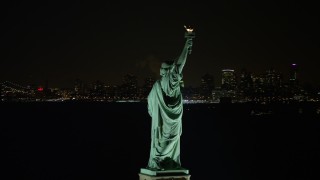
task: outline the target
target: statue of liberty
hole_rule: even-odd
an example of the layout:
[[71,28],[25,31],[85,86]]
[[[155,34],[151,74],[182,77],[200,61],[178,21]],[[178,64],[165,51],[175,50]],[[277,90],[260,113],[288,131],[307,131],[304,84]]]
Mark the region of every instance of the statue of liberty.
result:
[[180,137],[182,133],[183,98],[181,93],[182,79],[183,77],[182,72],[188,56],[191,52],[191,48],[193,43],[192,38],[194,37],[191,29],[187,29],[186,36],[186,40],[182,51],[180,55],[176,60],[166,61],[161,64],[160,73],[161,78],[155,82],[148,96],[148,112],[152,119],[151,136],[151,142],[150,155],[147,168],[154,171],[173,170],[177,170],[182,169],[180,159]]

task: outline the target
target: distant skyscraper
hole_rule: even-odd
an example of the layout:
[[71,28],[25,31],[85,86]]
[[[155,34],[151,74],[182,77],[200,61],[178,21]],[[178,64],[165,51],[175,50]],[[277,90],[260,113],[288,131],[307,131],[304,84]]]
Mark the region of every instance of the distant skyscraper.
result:
[[251,72],[249,72],[245,69],[241,69],[240,76],[239,87],[238,87],[241,93],[252,93],[253,89],[253,76]]
[[233,69],[223,69],[222,72],[222,81],[221,88],[225,90],[235,90],[236,88],[236,78],[235,73]]
[[289,74],[289,82],[290,86],[294,87],[295,86],[298,84],[298,76],[297,78],[298,72],[298,65],[294,63],[290,65]]
[[98,80],[93,83],[93,88],[91,93],[93,93],[91,94],[97,97],[104,97],[106,94],[105,84],[102,82]]
[[201,96],[206,99],[211,99],[212,97],[212,92],[214,88],[214,80],[213,76],[209,74],[204,74],[206,75],[202,76],[201,81],[201,85],[199,86],[201,86],[200,90],[201,92]]
[[265,76],[265,86],[267,87],[280,88],[282,85],[282,78],[281,74],[276,72],[272,67],[271,69],[267,70]]
[[84,84],[82,80],[78,79],[76,79],[74,83],[74,88],[75,94],[83,94],[84,92]]
[[127,98],[131,99],[136,98],[138,91],[138,81],[136,76],[132,74],[126,74],[123,78],[123,84],[121,86],[121,93],[123,98]]

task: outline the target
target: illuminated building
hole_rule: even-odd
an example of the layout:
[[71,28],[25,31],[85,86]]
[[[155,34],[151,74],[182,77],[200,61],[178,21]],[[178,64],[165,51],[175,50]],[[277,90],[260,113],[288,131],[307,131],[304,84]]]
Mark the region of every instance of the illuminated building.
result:
[[223,69],[222,72],[222,78],[221,89],[226,90],[235,90],[236,88],[236,78],[234,70],[230,69]]

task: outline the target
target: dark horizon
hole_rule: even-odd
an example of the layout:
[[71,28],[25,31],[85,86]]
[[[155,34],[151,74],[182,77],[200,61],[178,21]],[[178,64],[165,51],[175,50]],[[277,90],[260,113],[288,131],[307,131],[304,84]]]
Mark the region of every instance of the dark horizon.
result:
[[135,2],[134,6],[104,3],[77,3],[65,2],[61,4],[57,2],[40,3],[32,2],[7,2],[3,5],[2,28],[1,41],[4,46],[0,64],[2,68],[0,75],[0,81],[10,81],[21,83],[33,81],[37,84],[44,83],[47,79],[52,87],[65,87],[70,85],[78,78],[88,82],[99,80],[108,84],[119,84],[125,74],[135,74],[138,78],[140,84],[145,77],[152,76],[158,79],[160,62],[176,58],[181,52],[184,42],[184,25],[190,25],[194,27],[196,35],[192,52],[183,71],[185,84],[198,87],[202,75],[208,73],[214,76],[216,83],[219,82],[221,70],[225,68],[231,68],[238,72],[243,68],[256,74],[262,73],[271,68],[283,73],[285,79],[291,63],[297,63],[300,71],[298,78],[303,82],[320,86],[320,75],[318,69],[320,65],[319,43],[319,15],[315,6],[309,2],[273,1],[267,2],[214,2],[210,4],[193,2],[192,4],[185,3],[180,5],[166,4],[151,5]]

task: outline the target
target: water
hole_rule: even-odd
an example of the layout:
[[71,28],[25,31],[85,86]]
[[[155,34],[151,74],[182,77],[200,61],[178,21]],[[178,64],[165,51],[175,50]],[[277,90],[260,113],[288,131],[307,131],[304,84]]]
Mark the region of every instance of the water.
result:
[[[0,104],[1,119],[0,123],[1,137],[1,165],[5,168],[1,168],[0,179],[31,179],[35,180],[58,179],[114,179],[111,177],[123,177],[117,179],[138,179],[139,170],[147,165],[149,154],[151,120],[147,112],[147,103],[91,103],[87,102],[79,103],[72,102],[64,103],[40,103],[4,103]],[[317,113],[318,104],[277,105],[269,106],[242,104],[185,104],[183,119],[183,133],[181,139],[181,158],[182,166],[190,170],[191,179],[244,179],[248,180],[281,179],[319,179],[320,159],[320,117]]]

